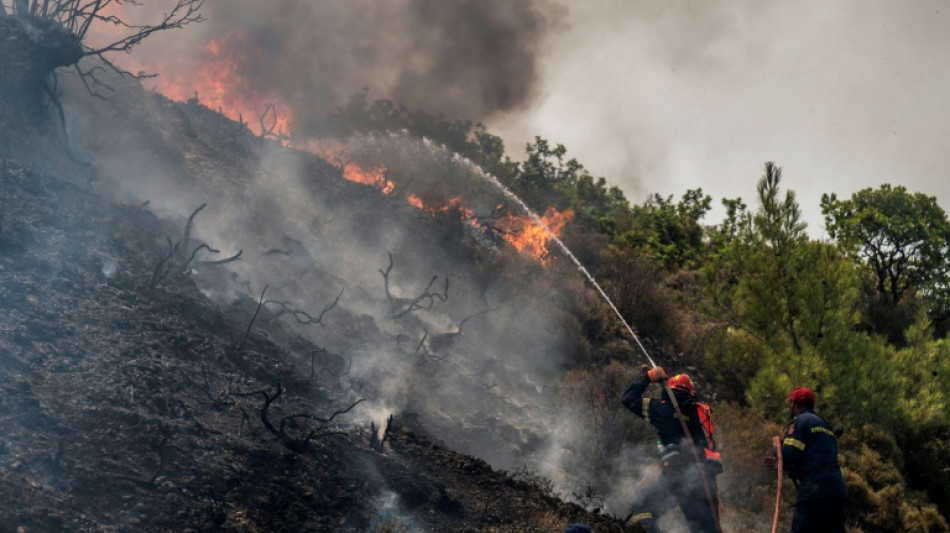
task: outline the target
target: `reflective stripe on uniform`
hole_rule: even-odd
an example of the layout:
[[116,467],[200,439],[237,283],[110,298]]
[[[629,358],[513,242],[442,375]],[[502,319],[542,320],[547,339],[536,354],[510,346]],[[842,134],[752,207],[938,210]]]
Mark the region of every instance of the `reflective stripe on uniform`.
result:
[[649,409],[651,398],[645,397],[642,400],[642,410],[643,414],[645,414],[649,413]]
[[635,523],[640,521],[649,519],[653,519],[652,513],[648,512],[643,513],[635,514],[631,516],[628,520],[629,523]]
[[790,437],[783,440],[783,445],[790,446],[794,447],[800,450],[804,451],[806,447],[805,443],[797,439],[791,438]]
[[824,433],[829,435],[833,437],[835,437],[835,433],[833,431],[823,427],[817,426],[811,428],[811,432],[814,433]]

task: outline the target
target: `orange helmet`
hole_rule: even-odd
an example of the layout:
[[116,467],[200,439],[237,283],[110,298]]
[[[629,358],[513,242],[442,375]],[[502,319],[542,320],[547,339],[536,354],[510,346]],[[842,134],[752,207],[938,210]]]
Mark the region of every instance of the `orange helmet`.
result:
[[687,374],[683,373],[684,374],[678,374],[668,379],[668,384],[673,391],[683,392],[691,396],[694,396],[694,386],[692,380]]

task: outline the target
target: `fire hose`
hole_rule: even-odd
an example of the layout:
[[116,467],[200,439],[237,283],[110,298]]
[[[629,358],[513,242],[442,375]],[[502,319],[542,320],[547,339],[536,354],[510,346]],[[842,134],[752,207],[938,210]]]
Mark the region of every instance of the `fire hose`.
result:
[[705,465],[705,456],[701,457],[689,430],[685,419],[670,387],[665,380],[663,386],[669,398],[686,437],[695,460],[697,464],[711,514],[715,521],[717,533],[723,533],[719,522],[719,518],[718,507],[714,498],[707,476]]
[[773,522],[772,529],[772,533],[776,533],[777,532],[780,509],[782,487],[783,475],[783,463],[781,446],[781,442],[779,436],[773,436],[773,443],[775,448],[777,460],[777,489]]
[[[497,184],[507,195],[521,205],[571,259],[583,275],[587,278],[616,314],[653,368],[658,366],[650,356],[637,335],[602,288],[579,260],[547,226],[542,219],[535,214],[526,203],[512,193],[495,179],[491,181]],[[711,513],[715,520],[717,532],[722,533],[719,521],[718,507],[714,498],[707,478],[704,457],[701,458],[681,410],[667,382],[663,380],[663,387],[669,397],[677,418],[679,420],[685,436],[690,445],[691,450],[698,467]]]
[[[718,507],[713,495],[707,476],[704,459],[706,457],[701,457],[687,425],[686,420],[676,400],[673,392],[667,381],[663,380],[662,385],[670,400],[683,431],[699,470],[700,475],[711,514],[715,521],[717,532],[722,533],[721,527],[719,523],[719,516]],[[654,369],[656,369],[657,365],[650,356],[641,342],[639,338],[628,325],[628,331],[632,336],[638,346]]]

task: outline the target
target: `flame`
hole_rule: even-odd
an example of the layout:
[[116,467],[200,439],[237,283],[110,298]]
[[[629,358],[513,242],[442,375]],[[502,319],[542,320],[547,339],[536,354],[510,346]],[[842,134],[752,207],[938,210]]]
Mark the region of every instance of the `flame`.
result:
[[564,226],[574,219],[574,212],[570,209],[559,211],[553,207],[549,208],[541,218],[541,224],[534,217],[514,215],[508,212],[499,217],[490,217],[484,223],[476,217],[473,210],[465,208],[462,197],[455,197],[443,203],[426,202],[422,197],[414,194],[408,194],[406,199],[409,204],[433,215],[446,212],[450,209],[458,209],[461,218],[474,227],[481,227],[489,231],[497,231],[508,242],[520,252],[532,257],[543,265],[549,265],[551,257],[548,246],[553,238],[562,236]]
[[[234,120],[245,123],[254,134],[273,133],[286,145],[290,145],[286,138],[293,132],[293,109],[280,99],[265,95],[249,84],[243,74],[266,60],[262,51],[243,29],[235,29],[207,43],[203,49],[203,57],[196,63],[176,63],[166,58],[159,77],[152,79],[152,88],[171,100],[202,104]],[[450,199],[422,197],[407,193],[406,200],[410,205],[434,215],[457,209],[461,219],[474,227],[499,234],[519,251],[546,265],[550,262],[549,244],[553,234],[560,238],[564,225],[574,219],[574,211],[549,208],[541,218],[544,226],[531,217],[511,214],[494,215],[481,222],[460,196]],[[345,179],[370,186],[387,195],[393,195],[397,185],[387,177],[387,166],[380,164],[365,165],[355,162],[342,143],[312,140],[296,144],[292,147],[320,156],[339,169]],[[125,68],[154,71],[151,65],[137,63],[132,59],[123,62]]]
[[337,168],[342,170],[343,176],[347,180],[371,186],[379,190],[386,195],[391,195],[397,185],[386,177],[387,167],[380,164],[367,168],[353,162],[343,146],[339,143],[333,142],[312,140],[297,147],[303,150],[312,153],[321,157]]
[[258,63],[267,61],[262,51],[243,29],[237,29],[207,43],[202,50],[202,57],[197,62],[164,69],[151,84],[153,89],[174,101],[200,103],[236,121],[244,123],[257,135],[264,133],[264,128],[279,136],[288,136],[293,130],[293,117],[291,108],[279,98],[263,94],[255,88],[249,85],[242,73]]
[[523,253],[531,256],[544,265],[550,264],[550,253],[548,245],[554,236],[561,237],[564,226],[574,218],[574,213],[570,208],[560,212],[551,206],[541,218],[543,225],[539,224],[534,218],[511,215],[506,215],[498,226],[505,230],[504,238],[518,250]]
[[421,209],[425,209],[424,203],[420,197],[414,194],[407,194],[407,202],[414,207]]

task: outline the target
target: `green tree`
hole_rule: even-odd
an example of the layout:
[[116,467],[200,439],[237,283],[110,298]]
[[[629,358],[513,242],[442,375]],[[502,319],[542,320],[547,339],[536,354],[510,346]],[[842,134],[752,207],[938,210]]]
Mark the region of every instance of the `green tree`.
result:
[[704,248],[704,230],[700,222],[711,207],[711,197],[703,194],[702,188],[688,190],[676,204],[671,196],[665,198],[655,193],[643,204],[632,209],[631,228],[618,237],[620,242],[638,249],[668,270],[684,267],[697,268]]
[[904,187],[885,184],[877,189],[868,188],[857,192],[848,200],[839,200],[835,194],[822,195],[821,205],[829,235],[852,257],[868,267],[873,277],[875,293],[878,297],[874,303],[882,308],[876,312],[872,306],[868,313],[873,326],[895,340],[900,340],[896,332],[903,331],[914,318],[913,303],[916,298],[922,298],[934,323],[945,322],[950,316],[950,257],[950,221],[934,197],[918,193],[911,194]]
[[781,168],[767,162],[764,174],[757,185],[758,207],[754,213],[746,214],[741,200],[733,200],[730,219],[717,234],[722,247],[709,260],[703,270],[710,304],[709,314],[720,326],[706,353],[718,374],[736,383],[747,392],[746,397],[758,408],[773,415],[784,412],[782,400],[790,387],[807,383],[831,389],[834,384],[825,354],[833,353],[843,358],[858,355],[850,348],[856,317],[853,313],[857,282],[855,268],[832,244],[809,241],[794,193],[781,191]]
[[630,214],[629,203],[617,187],[607,187],[605,178],[594,178],[583,165],[573,158],[568,158],[566,148],[561,144],[553,145],[545,139],[536,136],[535,141],[526,146],[527,157],[512,173],[495,175],[536,212],[545,212],[550,206],[559,210],[570,209],[575,212],[575,223],[589,230],[612,237],[629,226]]

